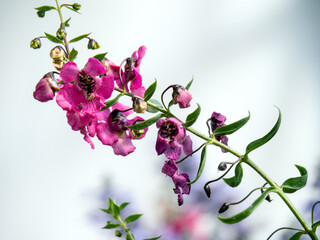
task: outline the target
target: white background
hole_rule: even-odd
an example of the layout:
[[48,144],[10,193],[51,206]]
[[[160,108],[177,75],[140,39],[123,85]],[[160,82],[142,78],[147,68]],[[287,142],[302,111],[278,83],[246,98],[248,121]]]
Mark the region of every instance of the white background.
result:
[[[156,76],[158,83],[158,91],[155,97],[159,98],[162,89],[171,84],[186,85],[194,74],[194,83],[190,90],[193,96],[192,108],[181,113],[192,111],[199,102],[203,111],[194,127],[206,133],[205,121],[214,110],[227,116],[229,123],[246,116],[249,109],[252,117],[245,128],[229,138],[230,145],[242,152],[250,141],[260,137],[270,130],[278,117],[275,105],[281,109],[283,116],[282,126],[276,137],[264,147],[252,153],[252,159],[280,184],[287,178],[299,174],[293,164],[304,165],[310,172],[310,182],[316,173],[315,167],[319,159],[319,102],[320,53],[319,16],[320,5],[318,1],[276,0],[244,0],[240,1],[222,0],[162,0],[78,1],[82,4],[81,15],[64,10],[64,20],[71,16],[69,39],[88,32],[101,44],[100,52],[109,52],[108,57],[118,64],[141,45],[148,47],[140,69],[146,86],[150,85]],[[55,45],[43,39],[43,46],[39,51],[29,48],[30,40],[46,32],[54,34],[59,24],[58,14],[49,11],[44,19],[38,18],[33,8],[43,5],[54,5],[55,1],[24,1],[14,0],[1,3],[0,24],[1,28],[0,49],[1,83],[0,106],[1,111],[0,126],[1,137],[0,150],[0,240],[108,239],[108,231],[93,223],[87,215],[104,207],[94,196],[95,192],[102,190],[105,179],[112,179],[118,193],[135,199],[135,207],[144,213],[144,222],[151,228],[157,227],[156,202],[160,187],[173,187],[162,183],[166,180],[160,172],[163,158],[157,156],[154,149],[156,130],[153,126],[147,137],[136,144],[137,150],[126,158],[113,155],[112,149],[95,141],[96,149],[92,150],[78,132],[73,132],[67,122],[64,111],[53,101],[44,104],[33,99],[32,93],[36,84],[46,72],[53,70],[48,52]],[[278,197],[269,205],[263,205],[247,221],[263,225],[263,230],[255,232],[251,239],[263,239],[276,228],[286,226],[292,216]],[[212,148],[209,152],[207,173],[222,160],[234,159],[221,154],[219,149]],[[88,58],[98,53],[86,50],[86,40],[73,45],[79,51],[78,64],[81,68]],[[264,183],[246,166],[243,184],[248,190]],[[314,194],[307,187],[290,197],[298,208]],[[177,197],[172,194],[167,196],[175,202]],[[311,217],[305,214],[307,220]]]

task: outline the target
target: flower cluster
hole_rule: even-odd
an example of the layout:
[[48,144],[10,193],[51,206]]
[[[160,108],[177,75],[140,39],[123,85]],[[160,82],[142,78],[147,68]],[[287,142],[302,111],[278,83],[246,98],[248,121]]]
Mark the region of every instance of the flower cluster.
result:
[[[118,103],[113,106],[111,111],[108,109],[101,111],[104,106],[106,101],[110,98],[114,91],[115,85],[138,96],[143,96],[145,89],[142,85],[142,78],[139,72],[141,60],[145,54],[146,47],[144,45],[132,54],[132,57],[127,59],[123,70],[105,57],[101,62],[95,58],[89,58],[87,63],[84,68],[80,70],[75,62],[65,62],[65,57],[64,52],[61,47],[56,47],[52,50],[50,55],[54,60],[53,64],[60,73],[56,72],[51,72],[47,74],[39,81],[33,94],[35,99],[44,102],[54,99],[55,95],[57,103],[66,113],[68,123],[74,131],[79,131],[84,136],[84,140],[94,148],[92,138],[96,136],[104,144],[112,147],[115,154],[125,156],[134,151],[135,148],[131,140],[144,138],[147,128],[139,132],[131,130],[127,127],[145,120],[137,116],[130,120],[126,117],[133,113],[130,107]],[[59,79],[55,80],[54,73],[59,74]],[[56,67],[61,63],[62,67]],[[60,61],[58,65],[57,61]]]

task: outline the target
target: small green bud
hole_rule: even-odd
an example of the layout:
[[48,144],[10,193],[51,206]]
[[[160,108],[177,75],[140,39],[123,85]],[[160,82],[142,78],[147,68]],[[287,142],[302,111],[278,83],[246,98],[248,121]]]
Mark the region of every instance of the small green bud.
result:
[[147,108],[147,104],[143,99],[134,97],[133,99],[132,97],[133,105],[133,110],[137,113],[145,113],[145,112]]
[[132,131],[131,129],[131,135],[133,139],[137,139],[141,138],[141,136],[145,133],[144,129],[137,130],[133,129]]
[[116,230],[115,233],[116,238],[117,237],[121,237],[122,235],[122,231],[120,230]]
[[45,11],[41,10],[37,11],[37,13],[38,17],[43,18],[45,15]]
[[59,28],[56,33],[57,38],[58,38],[62,40],[67,36],[67,34],[64,28]]
[[92,49],[92,50],[100,48],[100,46],[98,42],[97,42],[93,39],[89,39],[88,44],[88,49]]
[[37,49],[41,47],[41,43],[40,38],[37,38],[33,39],[30,43],[30,47],[34,49]]
[[61,46],[57,46],[53,48],[50,52],[50,57],[55,61],[63,61],[65,58],[65,53],[62,47]]
[[79,9],[80,11],[81,5],[78,3],[74,3],[72,6],[74,10],[78,11]]

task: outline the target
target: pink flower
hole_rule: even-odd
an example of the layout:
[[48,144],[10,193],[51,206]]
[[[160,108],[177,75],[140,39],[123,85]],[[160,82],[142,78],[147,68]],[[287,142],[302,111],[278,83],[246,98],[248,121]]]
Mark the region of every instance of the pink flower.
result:
[[116,65],[111,61],[106,59],[103,60],[103,64],[105,65],[108,76],[113,76],[116,83],[119,88],[125,88],[125,90],[134,94],[141,97],[144,97],[145,87],[142,86],[142,76],[139,74],[141,61],[145,54],[146,46],[141,46],[138,50],[133,53],[131,58],[125,59],[126,63],[124,67],[124,71],[121,70],[121,79],[119,73],[120,67]]
[[68,111],[75,110],[73,111],[89,114],[93,114],[99,112],[104,105],[105,100],[109,98],[113,92],[114,86],[113,77],[109,76],[109,77],[104,76],[100,77],[97,77],[106,73],[106,68],[96,59],[90,57],[85,67],[80,71],[77,66],[74,62],[69,62],[65,64],[61,70],[60,74],[61,80],[65,83],[57,95],[56,99],[59,106],[63,109]]
[[[224,126],[225,126],[226,117],[223,115],[219,113],[215,112],[213,112],[210,121],[211,119],[211,129],[213,133],[217,128]],[[216,140],[217,140],[226,145],[228,145],[228,137],[225,135],[221,135],[219,136],[215,136]],[[221,151],[224,153],[228,152],[225,149],[221,148]]]
[[183,127],[181,122],[174,118],[169,117],[171,118],[159,119],[156,124],[159,129],[158,134],[156,145],[156,150],[159,155],[164,153],[168,159],[172,160],[176,160],[180,158],[182,151],[187,155],[192,153],[192,141],[190,137],[186,135],[186,131],[185,127]]
[[172,93],[173,100],[172,98],[173,104],[177,104],[178,103],[180,108],[186,108],[190,106],[190,102],[192,99],[192,97],[189,91],[181,86],[180,85],[177,85],[173,86],[173,95]]
[[90,144],[92,149],[94,149],[94,145],[90,137],[94,137],[96,133],[97,117],[94,115],[77,112],[73,110],[69,110],[71,111],[67,111],[67,115],[68,123],[74,131],[80,131],[80,133],[84,135],[84,140]]
[[55,92],[60,90],[60,89],[54,77],[52,72],[50,72],[43,76],[43,77],[38,83],[36,86],[35,90],[33,93],[34,98],[42,102],[46,102],[53,99],[55,95]]
[[118,102],[112,108],[112,112],[108,109],[101,112],[97,114],[98,120],[102,120],[97,124],[97,137],[103,144],[108,145],[112,147],[115,154],[125,156],[131,153],[135,150],[135,146],[132,143],[132,139],[140,139],[144,137],[148,129],[147,127],[143,132],[134,132],[127,127],[144,120],[140,117],[136,117],[130,120],[126,117],[134,112],[132,110],[128,111],[123,111],[130,108]]
[[190,181],[189,177],[187,173],[181,173],[176,164],[173,160],[168,160],[170,161],[166,161],[162,169],[162,172],[172,178],[173,181],[175,185],[174,192],[174,193],[178,194],[178,204],[180,207],[183,203],[183,196],[181,195],[185,194],[190,195],[191,185],[188,184]]

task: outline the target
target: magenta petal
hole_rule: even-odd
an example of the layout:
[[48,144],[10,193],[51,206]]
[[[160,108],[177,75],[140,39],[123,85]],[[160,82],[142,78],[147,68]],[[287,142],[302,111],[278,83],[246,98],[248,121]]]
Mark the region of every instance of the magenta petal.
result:
[[81,107],[82,112],[90,114],[94,114],[100,111],[101,108],[105,106],[102,102],[102,99],[99,97],[97,96],[91,100],[87,100],[85,99],[80,103],[75,106],[79,107],[79,104],[81,104],[82,108]]
[[139,73],[138,71],[133,68],[134,73],[134,77],[131,81],[131,85],[130,88],[139,89],[142,85],[142,77]]
[[65,83],[69,83],[74,81],[78,81],[79,77],[80,70],[78,68],[76,64],[77,63],[71,62],[67,62],[62,68],[60,72],[60,76]]
[[131,93],[133,93],[133,94],[138,96],[142,98],[144,98],[144,94],[146,90],[144,86],[143,88],[143,86],[138,89],[134,89],[131,84],[130,89]]
[[161,138],[161,137],[158,136],[156,143],[156,146],[155,147],[158,155],[163,154],[167,147],[167,144],[169,144],[166,140]]
[[93,77],[96,76],[104,74],[106,71],[106,70],[102,63],[98,60],[94,58],[89,58],[89,59],[86,65],[83,69],[82,71],[88,74]]
[[117,136],[119,137],[118,141],[113,144],[112,147],[114,151],[115,154],[118,155],[126,156],[134,151],[136,147],[133,145],[131,140],[128,135],[125,132],[121,134],[123,135]]
[[177,143],[175,141],[173,142],[168,146],[167,147],[164,153],[167,158],[171,160],[175,160],[179,159],[182,153],[182,146]]
[[80,130],[82,126],[79,114],[76,112],[72,111],[68,111],[67,113],[67,117],[68,123],[74,131],[78,131]]
[[50,79],[48,78],[42,78],[38,83],[34,92],[33,93],[33,97],[37,100],[42,102],[46,102],[53,99],[55,95],[49,83]]
[[[115,109],[122,111],[129,109],[130,109],[130,107],[122,104],[119,102],[117,102],[112,108],[112,110],[116,110]],[[123,115],[127,117],[128,116],[131,114],[135,113],[134,112],[133,110],[128,110],[130,111],[122,112]]]
[[169,177],[173,177],[176,172],[178,169],[178,168],[174,162],[175,161],[170,160],[168,161],[166,161],[162,169],[162,173],[163,173],[169,176]]
[[[134,118],[130,120],[128,118],[127,121],[128,126],[130,126],[134,123],[136,122],[138,123],[144,121],[144,119],[138,116],[137,116]],[[134,138],[135,140],[140,139],[142,139],[144,136],[145,138],[145,136],[148,131],[148,127],[147,126],[144,130],[144,133],[138,138]],[[132,138],[131,129],[129,129],[129,134],[130,138]]]
[[61,108],[65,110],[71,110],[71,105],[75,110],[79,110],[79,104],[86,100],[85,99],[83,95],[79,90],[74,84],[73,84],[68,83],[64,85],[59,92],[58,92],[56,101]]
[[111,146],[117,141],[118,141],[118,135],[110,131],[110,130],[108,127],[107,123],[101,122],[100,121],[97,125],[97,136],[100,141],[105,145],[107,145]]
[[88,135],[84,135],[84,140],[89,143],[92,149],[94,149],[95,148],[93,143],[91,139]]
[[183,146],[183,150],[186,155],[191,154],[193,152],[192,145],[192,141],[189,135],[188,134],[185,138],[185,139],[182,144]]
[[97,78],[95,82],[96,82],[96,92],[97,94],[105,99],[107,99],[111,96],[114,89],[114,81],[113,77],[108,77],[104,76],[100,78]]
[[95,114],[97,118],[97,120],[102,121],[107,121],[108,117],[110,114],[110,109],[106,109],[106,110],[101,111]]

